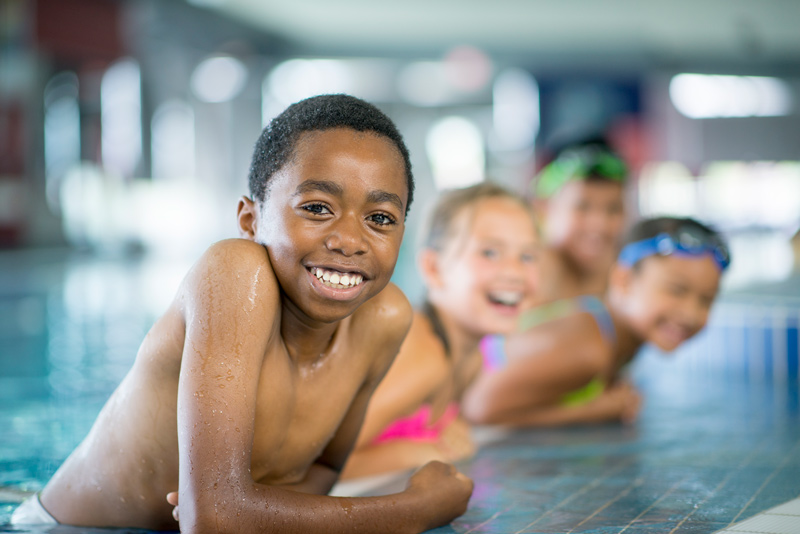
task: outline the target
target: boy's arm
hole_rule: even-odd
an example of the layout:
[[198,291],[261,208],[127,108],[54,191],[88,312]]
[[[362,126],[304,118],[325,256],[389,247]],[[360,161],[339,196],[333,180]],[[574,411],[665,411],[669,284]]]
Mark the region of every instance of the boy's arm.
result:
[[266,251],[252,242],[230,241],[213,246],[187,278],[188,290],[183,302],[186,325],[186,337],[180,376],[178,400],[178,430],[180,465],[179,487],[181,529],[186,532],[343,532],[420,532],[446,523],[464,512],[472,484],[443,463],[429,466],[414,477],[405,492],[385,497],[348,499],[306,494],[254,482],[250,472],[257,390],[264,355],[271,337],[278,335],[279,287],[270,269]]
[[[541,410],[552,411],[566,394],[586,385],[602,371],[603,340],[595,324],[589,323],[576,323],[575,335],[565,337],[561,331],[544,331],[540,329],[510,336],[505,343],[509,361],[502,369],[482,373],[465,393],[462,408],[465,417],[473,423],[486,424],[508,424],[515,425],[536,424]],[[575,320],[584,320],[576,316]]]
[[511,426],[561,426],[565,425],[619,421],[626,423],[633,423],[637,417],[640,405],[640,396],[630,384],[625,383],[613,386],[601,393],[598,397],[584,403],[576,405],[568,405],[556,404],[508,412],[503,417],[502,423]]

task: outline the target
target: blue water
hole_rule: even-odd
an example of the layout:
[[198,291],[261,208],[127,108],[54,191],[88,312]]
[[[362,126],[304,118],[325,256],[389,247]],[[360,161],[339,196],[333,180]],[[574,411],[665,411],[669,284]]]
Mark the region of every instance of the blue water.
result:
[[[722,304],[709,331],[676,355],[666,356],[648,350],[634,367],[634,379],[647,398],[639,424],[628,427],[615,425],[506,433],[487,441],[476,457],[459,466],[477,482],[468,513],[450,525],[435,532],[580,532],[607,533],[712,532],[800,495],[800,421],[797,382],[797,310],[794,301],[751,302],[744,298]],[[101,259],[65,251],[0,253],[0,477],[0,525],[4,524],[23,497],[40,489],[87,432],[105,400],[130,367],[143,336],[168,303],[188,263],[147,258]],[[75,532],[59,527],[38,532]]]

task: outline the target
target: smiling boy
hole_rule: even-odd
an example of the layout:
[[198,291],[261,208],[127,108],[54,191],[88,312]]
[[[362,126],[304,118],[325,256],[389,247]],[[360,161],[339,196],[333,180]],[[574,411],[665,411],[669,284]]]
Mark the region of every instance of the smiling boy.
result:
[[336,480],[358,434],[370,396],[390,366],[409,327],[412,313],[404,294],[389,283],[397,258],[414,187],[407,150],[393,123],[375,107],[345,94],[310,98],[287,108],[262,134],[256,146],[250,173],[251,198],[241,198],[237,213],[241,238],[213,244],[184,279],[171,306],[147,334],[131,370],[102,410],[92,430],[45,487],[40,496],[24,505],[50,515],[53,521],[75,525],[177,529],[166,494],[178,488],[182,532],[418,532],[444,524],[464,512],[473,484],[449,465],[434,462],[419,470],[402,493],[384,497],[347,499],[325,496]]

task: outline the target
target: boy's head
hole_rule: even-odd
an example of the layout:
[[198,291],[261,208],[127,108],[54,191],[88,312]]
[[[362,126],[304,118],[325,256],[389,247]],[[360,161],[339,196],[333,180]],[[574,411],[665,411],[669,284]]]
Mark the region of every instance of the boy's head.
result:
[[607,265],[613,258],[624,226],[624,188],[628,173],[627,165],[606,145],[597,141],[569,146],[559,152],[558,156],[542,170],[535,181],[534,202],[544,221],[544,233],[546,244],[559,250],[579,267],[590,270],[597,265]]
[[463,327],[478,335],[510,332],[515,327],[518,316],[531,302],[536,287],[538,243],[533,213],[529,205],[519,196],[498,185],[489,182],[443,193],[431,213],[424,236],[425,240],[419,259],[421,269],[431,302],[455,319]]
[[250,178],[254,199],[244,197],[239,201],[238,216],[240,236],[265,246],[280,287],[284,305],[312,320],[330,323],[343,319],[384,288],[389,281],[395,267],[405,227],[405,219],[413,185],[406,150],[399,135],[390,120],[374,107],[360,100],[344,95],[327,95],[308,99],[291,106],[271,123],[257,142]]
[[711,305],[717,294],[721,275],[730,263],[728,248],[721,236],[714,230],[690,218],[660,217],[641,221],[630,230],[610,278],[609,295],[610,302],[621,314],[636,336],[666,351],[671,351],[701,330],[706,324]]
[[387,138],[395,145],[401,156],[404,164],[408,190],[405,209],[406,216],[413,199],[414,183],[409,154],[401,135],[392,121],[374,105],[352,96],[341,94],[315,96],[293,104],[272,120],[262,133],[256,143],[249,173],[249,188],[252,199],[256,202],[262,203],[269,191],[271,177],[295,157],[297,144],[302,134],[336,128],[348,128],[360,132],[376,134]]

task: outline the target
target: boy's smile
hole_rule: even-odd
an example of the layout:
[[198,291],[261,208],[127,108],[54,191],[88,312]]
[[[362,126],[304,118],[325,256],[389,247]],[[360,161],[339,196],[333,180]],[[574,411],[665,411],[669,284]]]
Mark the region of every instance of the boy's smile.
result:
[[343,319],[360,305],[383,289],[388,282],[395,266],[404,230],[405,204],[408,195],[404,164],[400,153],[390,140],[372,133],[361,133],[345,127],[302,134],[296,145],[294,157],[271,180],[265,200],[259,207],[255,223],[254,239],[267,247],[274,270],[284,292],[284,302],[313,320],[328,323]]
[[699,332],[706,324],[712,303],[718,291],[720,272],[711,256],[686,257],[673,255],[664,257],[650,257],[643,260],[629,294],[628,304],[630,320],[640,336],[665,351],[672,351]]

